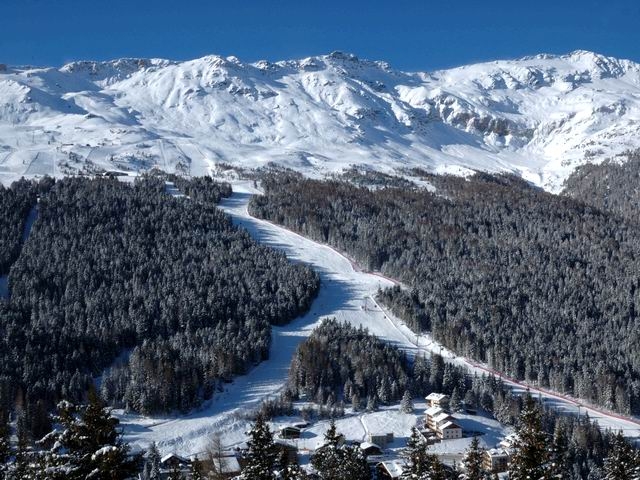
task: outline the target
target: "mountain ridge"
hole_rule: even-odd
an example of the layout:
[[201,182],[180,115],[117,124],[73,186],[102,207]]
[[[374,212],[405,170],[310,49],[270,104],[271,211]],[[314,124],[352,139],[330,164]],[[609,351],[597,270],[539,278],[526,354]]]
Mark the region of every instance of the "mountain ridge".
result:
[[8,67],[0,71],[0,182],[7,183],[21,176],[58,175],[109,170],[143,170],[156,166],[177,173],[204,174],[219,172],[221,163],[253,168],[275,163],[318,178],[353,165],[398,174],[414,166],[440,173],[463,173],[473,170],[512,172],[548,190],[558,191],[566,177],[579,165],[619,155],[640,145],[640,64],[579,49],[566,55],[541,54],[513,60],[499,60],[428,72],[406,72],[393,69],[387,62],[363,60],[351,53],[339,52],[293,60],[242,62],[237,58],[212,55],[181,62],[162,59],[124,58],[101,62],[76,61],[57,68]]

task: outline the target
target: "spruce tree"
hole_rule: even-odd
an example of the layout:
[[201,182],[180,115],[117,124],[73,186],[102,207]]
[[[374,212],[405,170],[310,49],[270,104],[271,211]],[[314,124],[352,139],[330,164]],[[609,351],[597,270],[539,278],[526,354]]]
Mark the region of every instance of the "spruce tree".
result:
[[183,476],[179,466],[176,462],[169,473],[168,480],[185,480],[184,476]]
[[325,442],[323,446],[318,449],[311,459],[311,463],[318,474],[323,480],[341,480],[345,479],[356,480],[366,480],[370,479],[370,471],[364,455],[359,447],[352,447],[340,446],[341,435],[337,431],[335,424],[332,420],[329,427],[325,435]]
[[298,465],[293,464],[289,464],[282,470],[280,474],[281,474],[282,480],[306,480],[308,477],[305,471]]
[[17,444],[16,444],[14,465],[12,467],[12,474],[9,475],[9,478],[21,479],[26,478],[29,473],[29,449],[31,441],[28,430],[28,421],[25,410],[19,409],[17,413],[16,424],[16,428]]
[[11,452],[10,437],[9,414],[0,407],[0,466],[4,465],[8,460],[10,456]]
[[409,413],[413,412],[413,402],[411,394],[408,390],[405,390],[405,391],[402,398],[400,406],[400,411],[404,413]]
[[514,447],[515,451],[511,459],[509,470],[509,476],[510,480],[527,480],[544,478],[547,472],[549,459],[549,453],[547,443],[547,436],[542,429],[540,410],[531,396],[527,394],[516,431],[517,437]]
[[258,416],[250,432],[250,439],[248,443],[247,465],[243,470],[241,478],[248,480],[272,480],[274,477],[274,473],[277,456],[277,451],[273,440],[273,436],[268,425],[262,416]]
[[377,406],[376,395],[374,394],[375,395],[370,395],[367,400],[367,403],[366,408],[367,412],[373,412],[377,410]]
[[441,477],[446,474],[443,466],[436,456],[428,453],[426,444],[417,429],[413,426],[404,454],[407,464],[407,468],[403,473],[402,479],[421,480],[434,480]]
[[630,444],[626,441],[620,431],[614,438],[612,442],[612,447],[610,451],[609,456],[605,461],[604,466],[605,480],[636,480],[639,466],[638,461],[638,454]]
[[161,480],[161,475],[160,471],[161,467],[160,463],[161,459],[160,453],[155,442],[152,442],[147,451],[146,459],[145,464],[148,468],[149,480]]
[[191,480],[204,480],[205,477],[204,470],[202,463],[196,455],[193,460],[191,464]]
[[473,437],[471,444],[466,452],[463,460],[465,473],[464,474],[464,480],[482,480],[484,477],[486,472],[484,471],[483,464],[484,450],[480,446],[478,437]]
[[71,479],[114,480],[127,479],[139,470],[139,457],[129,458],[127,445],[121,441],[121,435],[116,429],[118,422],[102,404],[93,390],[89,394],[89,404],[84,407],[77,407],[67,402],[61,402],[58,406],[58,414],[55,419],[62,429],[54,431],[45,438],[42,443],[52,444],[52,449],[43,455],[48,470],[65,475],[61,478]]

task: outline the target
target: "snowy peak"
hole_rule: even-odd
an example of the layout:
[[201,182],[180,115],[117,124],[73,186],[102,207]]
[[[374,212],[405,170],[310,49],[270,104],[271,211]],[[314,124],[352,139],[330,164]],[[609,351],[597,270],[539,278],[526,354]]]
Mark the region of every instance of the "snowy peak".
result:
[[355,54],[338,52],[296,60],[243,62],[237,58],[213,55],[182,62],[159,59],[121,59],[104,62],[72,62],[60,68],[5,67],[0,70],[0,181],[6,183],[21,175],[61,174],[105,170],[140,170],[155,166],[184,173],[201,174],[218,170],[225,163],[253,169],[273,162],[320,177],[352,165],[398,173],[414,166],[441,172],[458,172],[470,169],[513,172],[545,188],[556,190],[576,166],[617,154],[638,146],[640,135],[640,65],[582,50],[565,55],[545,55],[482,63],[428,73],[396,71],[385,62],[360,59]]

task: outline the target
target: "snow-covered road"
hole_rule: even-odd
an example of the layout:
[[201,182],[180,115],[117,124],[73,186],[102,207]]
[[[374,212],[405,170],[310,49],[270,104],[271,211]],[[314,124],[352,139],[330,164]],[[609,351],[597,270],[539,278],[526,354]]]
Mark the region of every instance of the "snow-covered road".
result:
[[[260,243],[283,250],[290,260],[308,264],[320,274],[322,286],[319,295],[306,315],[283,327],[274,327],[270,359],[257,366],[247,375],[239,377],[220,394],[198,411],[185,416],[166,418],[148,418],[118,413],[125,429],[126,439],[136,447],[145,447],[150,441],[156,441],[163,452],[174,452],[187,455],[204,451],[209,440],[214,433],[221,434],[226,445],[242,442],[249,422],[242,418],[242,413],[256,407],[265,399],[278,394],[286,380],[290,362],[297,345],[308,335],[323,317],[331,317],[357,325],[364,325],[374,334],[405,350],[411,356],[420,351],[442,353],[446,359],[480,373],[489,371],[488,367],[457,357],[424,335],[418,337],[405,325],[384,311],[373,299],[378,288],[392,285],[392,281],[380,275],[361,271],[346,257],[329,247],[310,240],[277,225],[251,217],[246,210],[250,196],[257,192],[250,182],[236,182],[233,186],[234,193],[231,198],[223,200],[221,208],[233,217],[234,223],[245,228]],[[547,392],[532,389],[532,394],[541,396],[545,402],[561,410],[584,414],[598,420],[603,427],[622,431],[629,437],[640,438],[640,420],[626,419],[586,407],[570,399]],[[514,389],[523,390],[521,384],[513,383]]]

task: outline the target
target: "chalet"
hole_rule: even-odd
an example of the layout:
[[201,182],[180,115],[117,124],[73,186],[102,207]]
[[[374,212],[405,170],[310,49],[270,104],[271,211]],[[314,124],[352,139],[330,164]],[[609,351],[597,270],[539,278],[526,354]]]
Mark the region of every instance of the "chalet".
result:
[[286,426],[280,429],[280,437],[283,439],[299,439],[301,435],[301,430],[299,427],[293,426]]
[[162,469],[171,469],[176,467],[180,468],[184,468],[189,466],[190,464],[189,460],[177,455],[173,453],[170,453],[161,458],[160,462]]
[[391,480],[400,479],[405,471],[405,464],[398,461],[384,461],[378,463],[376,467],[377,478],[383,480]]
[[455,422],[455,418],[438,406],[432,406],[425,413],[425,426],[436,434],[436,435],[440,440],[462,438],[462,428]]
[[428,406],[431,407],[439,407],[445,409],[449,409],[449,396],[445,394],[439,393],[431,393],[425,398]]
[[448,421],[443,424],[439,424],[437,432],[439,438],[443,440],[452,439],[457,439],[462,438],[462,428],[452,421]]
[[367,442],[364,442],[360,444],[360,448],[362,452],[363,452],[365,456],[375,456],[382,455],[382,448],[376,444]]
[[235,456],[227,456],[212,460],[213,462],[212,468],[216,475],[216,478],[227,479],[233,478],[237,476],[241,473],[241,469],[240,464],[238,460]]
[[508,451],[504,449],[491,449],[484,452],[483,463],[483,468],[488,471],[492,473],[499,473],[507,471],[509,462],[510,455]]
[[378,445],[384,448],[390,443],[394,441],[394,433],[378,434],[374,434],[369,431],[368,438],[368,442],[374,444]]

